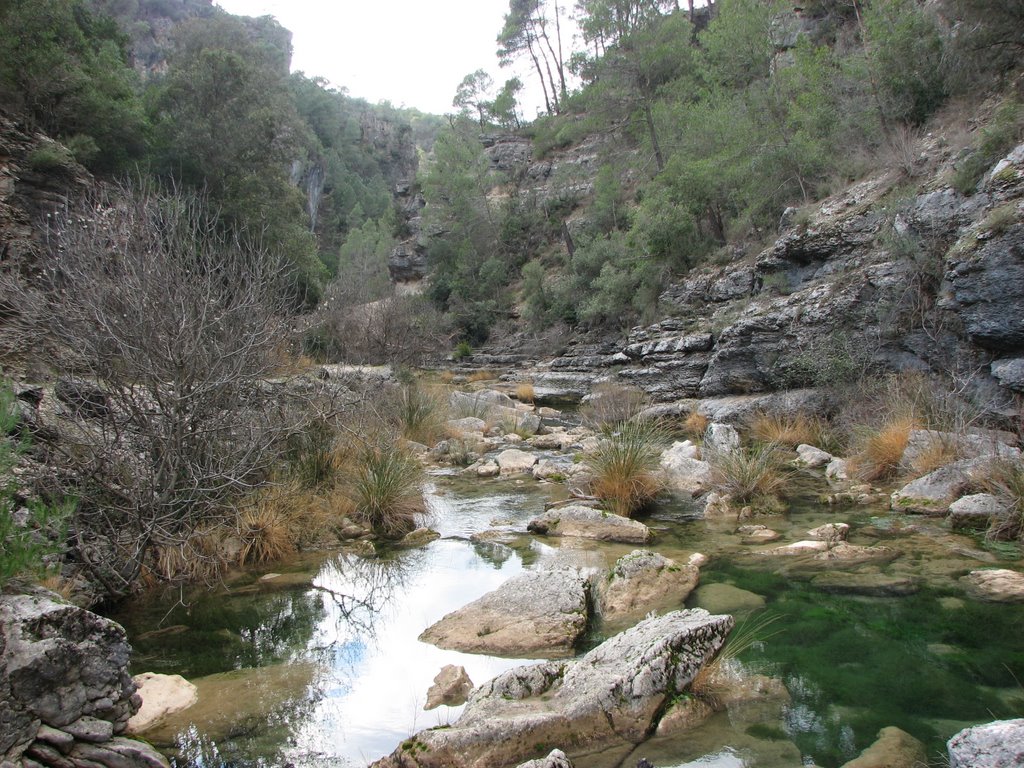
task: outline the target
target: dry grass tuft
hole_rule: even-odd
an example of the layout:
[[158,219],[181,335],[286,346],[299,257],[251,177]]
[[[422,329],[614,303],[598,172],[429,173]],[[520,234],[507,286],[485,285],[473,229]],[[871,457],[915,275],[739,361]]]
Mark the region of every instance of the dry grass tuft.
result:
[[222,545],[224,538],[228,531],[221,527],[203,527],[195,531],[189,539],[176,545],[159,546],[154,549],[155,560],[150,567],[160,581],[212,582],[220,576],[226,565]]
[[610,382],[606,382],[596,386],[589,397],[580,409],[580,415],[584,424],[592,428],[600,429],[608,425],[619,425],[635,417],[649,405],[649,397],[638,388]]
[[297,549],[294,536],[297,522],[290,513],[290,503],[287,495],[274,488],[267,492],[259,495],[253,502],[239,512],[237,524],[238,534],[241,544],[237,559],[239,564],[262,564],[279,561],[296,553]]
[[472,383],[477,383],[485,381],[489,381],[497,379],[497,374],[492,371],[483,369],[472,372],[468,377],[468,381]]
[[935,435],[929,441],[924,450],[914,457],[907,469],[911,475],[915,477],[922,476],[962,458],[962,453],[955,439],[945,439],[940,435]]
[[650,503],[665,486],[660,470],[660,459],[668,435],[660,424],[652,421],[628,421],[614,427],[606,425],[598,447],[587,455],[586,460],[593,473],[590,490],[615,514],[628,517]]
[[908,444],[910,432],[918,426],[912,416],[896,416],[884,422],[880,428],[867,434],[862,440],[860,451],[853,457],[854,472],[865,481],[874,482],[892,477],[898,472],[903,454]]
[[516,387],[515,392],[515,396],[520,402],[533,404],[535,397],[535,390],[532,382],[519,382]]
[[819,446],[825,441],[828,426],[820,419],[801,413],[794,415],[786,415],[759,413],[753,417],[750,427],[752,436],[758,441],[794,447],[803,444]]
[[1024,464],[1010,459],[1004,459],[995,462],[991,465],[985,477],[979,479],[978,483],[981,489],[1002,499],[1007,505],[1009,512],[1005,517],[993,520],[986,537],[990,539],[1001,540],[1018,539],[1024,541]]
[[692,411],[683,422],[682,427],[685,433],[692,437],[701,437],[705,434],[710,423],[710,419],[706,416],[696,411]]

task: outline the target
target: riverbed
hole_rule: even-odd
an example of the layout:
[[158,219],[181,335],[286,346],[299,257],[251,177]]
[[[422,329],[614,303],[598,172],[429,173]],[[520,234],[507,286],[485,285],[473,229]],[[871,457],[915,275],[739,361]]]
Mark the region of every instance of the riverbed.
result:
[[[507,659],[441,650],[416,639],[427,626],[526,569],[554,562],[606,569],[633,547],[535,537],[525,532],[526,522],[565,489],[529,479],[466,480],[442,470],[430,478],[428,522],[442,537],[419,549],[384,551],[371,559],[343,551],[306,557],[282,567],[245,574],[221,589],[169,590],[145,596],[115,617],[125,625],[135,650],[132,670],[182,674],[200,687],[200,704],[145,735],[179,766],[363,766],[386,754],[414,731],[455,722],[462,708],[422,709],[433,677],[446,663],[464,666],[475,685],[531,659]],[[825,522],[849,522],[851,543],[884,544],[899,553],[889,562],[853,565],[759,555],[736,534],[737,520],[701,520],[687,502],[665,502],[644,520],[657,534],[650,548],[681,562],[698,550],[711,558],[686,606],[732,613],[755,630],[755,641],[736,660],[737,670],[781,679],[789,698],[732,707],[685,734],[653,738],[620,763],[631,766],[642,756],[658,767],[777,768],[810,765],[833,768],[858,755],[884,726],[896,725],[923,741],[933,759],[942,753],[945,739],[967,725],[1024,714],[1024,607],[977,602],[966,596],[957,578],[978,567],[1013,567],[1014,548],[988,549],[974,537],[950,533],[940,520],[895,516],[880,507],[833,508],[818,502],[824,481],[809,472],[796,483],[797,495],[786,514],[757,520],[782,534],[782,543],[806,538],[806,530]],[[621,762],[622,751],[577,759],[577,768],[604,768]],[[591,628],[581,651],[601,641],[609,632],[599,624]],[[471,535],[497,529],[497,540],[479,543]]]

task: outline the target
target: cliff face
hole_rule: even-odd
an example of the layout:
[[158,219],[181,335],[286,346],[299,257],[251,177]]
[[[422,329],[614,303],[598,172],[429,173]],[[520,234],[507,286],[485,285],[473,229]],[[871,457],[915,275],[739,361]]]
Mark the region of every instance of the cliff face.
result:
[[35,267],[44,233],[40,224],[50,215],[64,207],[70,198],[83,193],[92,183],[92,178],[81,166],[73,162],[61,145],[42,135],[29,133],[19,121],[0,111],[0,266],[5,270]]
[[[564,353],[550,360],[532,360],[513,344],[497,345],[475,357],[479,365],[536,365],[537,381],[612,378],[641,387],[658,401],[766,392],[836,383],[867,370],[915,370],[949,376],[989,412],[1013,416],[1024,391],[1024,144],[991,167],[973,194],[965,197],[946,182],[958,157],[939,138],[927,137],[919,149],[931,164],[928,174],[910,181],[897,170],[883,171],[810,208],[786,211],[776,240],[757,254],[734,249],[728,264],[698,268],[667,288],[660,300],[664,319],[619,336],[571,340]],[[544,166],[531,160],[527,146],[500,140],[489,149],[493,164],[544,191]],[[583,194],[587,188],[587,152],[577,149],[572,156],[544,161],[553,164],[576,162]]]

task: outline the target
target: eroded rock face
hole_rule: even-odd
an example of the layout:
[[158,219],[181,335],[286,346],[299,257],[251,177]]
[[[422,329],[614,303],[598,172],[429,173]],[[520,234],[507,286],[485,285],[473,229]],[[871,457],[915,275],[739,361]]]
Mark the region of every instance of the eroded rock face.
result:
[[446,649],[513,657],[567,655],[586,629],[588,616],[589,581],[586,575],[575,569],[525,571],[479,599],[449,614],[423,632],[419,639]]
[[950,768],[1008,768],[1024,765],[1024,719],[998,721],[965,729],[951,738],[947,744]]
[[391,755],[373,764],[379,768],[492,768],[515,765],[536,754],[536,744],[559,744],[569,751],[574,747],[637,743],[646,737],[669,696],[685,690],[702,666],[717,653],[734,623],[730,616],[714,616],[698,609],[671,613],[649,619],[613,637],[579,659],[516,668],[475,689],[460,719],[449,728],[423,731],[402,743]]
[[42,595],[0,596],[0,762],[28,766],[59,757],[70,765],[167,766],[167,762],[148,745],[115,736],[124,732],[129,720],[141,706],[136,687],[127,669],[131,649],[123,629],[117,624],[78,607],[63,604]]
[[619,623],[631,618],[639,618],[654,610],[671,605],[678,606],[682,604],[697,585],[699,578],[699,569],[689,564],[680,564],[659,554],[645,550],[636,550],[617,561],[607,579],[599,582],[598,592],[600,609],[606,622]]
[[638,521],[587,507],[574,505],[550,510],[528,524],[528,531],[544,535],[574,537],[634,544],[645,544],[651,539],[652,533],[648,527]]

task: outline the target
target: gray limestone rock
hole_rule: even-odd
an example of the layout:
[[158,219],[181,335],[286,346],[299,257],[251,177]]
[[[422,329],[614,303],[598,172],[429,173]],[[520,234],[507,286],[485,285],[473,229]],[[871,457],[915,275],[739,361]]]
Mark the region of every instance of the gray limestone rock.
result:
[[444,666],[435,677],[432,685],[428,691],[426,703],[423,709],[430,710],[442,705],[457,706],[463,704],[474,687],[464,667],[449,664]]
[[997,721],[964,729],[951,738],[947,744],[950,768],[1019,768],[1024,765],[1024,718],[1011,720]]
[[520,764],[517,768],[573,768],[573,764],[561,750],[554,749],[545,757],[532,760]]
[[528,530],[534,533],[545,535],[574,537],[635,544],[645,544],[651,539],[652,533],[648,527],[638,521],[603,511],[577,505],[573,505],[550,510],[529,522]]
[[796,447],[798,458],[794,463],[810,468],[818,468],[829,464],[833,459],[832,455],[814,446],[806,444],[801,444]]
[[960,579],[964,584],[969,595],[977,599],[991,602],[1012,603],[1024,603],[1024,574],[1007,569],[986,569],[973,571]]
[[495,590],[446,616],[425,630],[418,639],[446,649],[513,657],[569,655],[587,627],[590,584],[586,575],[575,569],[526,571],[514,577]]
[[599,581],[597,591],[601,614],[606,622],[615,623],[642,617],[652,611],[682,605],[699,581],[699,569],[689,564],[680,564],[659,554],[646,550],[636,550],[618,560],[606,579]]
[[986,529],[993,520],[1007,513],[1008,509],[1006,502],[993,495],[985,493],[979,493],[961,497],[950,505],[948,519],[953,529]]
[[649,734],[671,695],[685,690],[699,671],[719,650],[734,623],[730,616],[713,616],[700,609],[674,612],[647,620],[611,638],[579,659],[515,668],[474,689],[461,717],[448,728],[424,730],[404,742],[389,756],[373,764],[378,768],[485,768],[495,765],[515,765],[534,754],[537,744],[561,744],[567,749],[635,744]]
[[1024,393],[1024,357],[1017,357],[1015,358],[1002,359],[991,363],[991,369],[992,375],[1004,386],[1016,392]]

